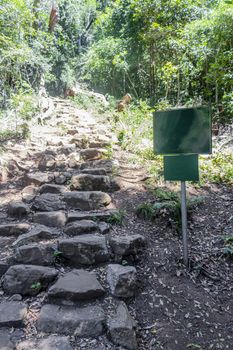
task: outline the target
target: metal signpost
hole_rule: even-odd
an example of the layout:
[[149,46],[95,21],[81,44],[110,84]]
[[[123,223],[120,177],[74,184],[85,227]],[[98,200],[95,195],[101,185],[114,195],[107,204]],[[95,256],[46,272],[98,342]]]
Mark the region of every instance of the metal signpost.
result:
[[196,108],[187,108],[175,109],[168,111],[154,112],[154,153],[164,155],[164,178],[168,181],[181,181],[181,205],[182,227],[183,251],[183,260],[185,265],[189,267],[188,244],[187,219],[186,184],[186,181],[199,181],[199,177],[198,154],[210,154],[212,150],[211,127],[211,122],[210,111],[208,107],[200,107]]

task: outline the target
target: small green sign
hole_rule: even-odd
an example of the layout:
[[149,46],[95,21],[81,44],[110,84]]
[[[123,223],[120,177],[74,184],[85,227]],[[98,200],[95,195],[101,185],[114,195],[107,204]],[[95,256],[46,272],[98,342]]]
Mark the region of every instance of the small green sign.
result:
[[190,154],[188,155],[180,155],[168,156],[164,156],[164,177],[166,181],[193,181],[198,182],[199,180],[198,154]]
[[212,152],[211,129],[211,122],[210,109],[207,107],[198,107],[196,108],[182,108],[165,111],[159,111],[154,113],[154,153],[164,155],[177,154],[208,154]]

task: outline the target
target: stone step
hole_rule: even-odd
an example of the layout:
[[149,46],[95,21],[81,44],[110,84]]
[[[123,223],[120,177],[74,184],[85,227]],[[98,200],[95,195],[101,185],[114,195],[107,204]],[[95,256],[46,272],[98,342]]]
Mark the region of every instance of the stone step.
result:
[[108,266],[107,273],[107,280],[110,288],[111,294],[117,297],[124,298],[132,297],[134,296],[137,289],[137,280],[136,271],[135,267],[131,266],[124,266],[117,264],[112,264]]
[[19,219],[24,217],[28,215],[30,211],[30,209],[28,205],[22,202],[12,202],[10,203],[9,204],[7,210],[8,215],[14,217],[19,218]]
[[73,270],[67,273],[59,278],[55,284],[51,286],[48,292],[49,301],[53,301],[61,303],[68,300],[73,302],[84,301],[98,298],[103,296],[105,292],[103,288],[97,279],[95,273],[90,273],[84,270]]
[[69,192],[65,193],[63,198],[66,203],[67,203],[68,207],[73,209],[87,211],[98,209],[99,209],[108,205],[111,203],[111,197],[106,193],[99,191],[87,191],[83,192],[75,191],[71,191],[73,192]]
[[64,258],[69,263],[76,266],[83,265],[91,265],[105,262],[109,260],[109,254],[107,246],[105,236],[94,235],[88,234],[90,235],[84,235],[68,239],[59,240],[58,245],[58,249],[61,253],[62,258]]
[[115,236],[111,236],[108,238],[108,242],[114,254],[116,260],[120,260],[125,257],[132,255],[133,256],[137,255],[141,249],[145,246],[145,237],[139,234],[133,234],[135,235]]
[[60,234],[56,231],[55,231],[44,225],[35,225],[28,233],[22,234],[21,234],[17,240],[13,242],[12,246],[15,247],[27,244],[44,241],[52,240],[56,239],[59,235]]
[[43,212],[35,213],[33,217],[33,221],[36,223],[37,223],[51,227],[61,227],[65,226],[66,222],[67,222],[67,218],[65,213],[61,211],[55,211],[53,212]]
[[[9,301],[4,301],[0,303],[0,327],[10,327],[19,328],[24,326],[24,321],[27,311],[27,306],[23,302]],[[0,349],[2,349],[1,346]],[[2,345],[1,343],[0,346]]]
[[57,246],[58,245],[49,243],[45,244],[31,243],[33,244],[23,245],[15,249],[15,253],[13,257],[14,262],[18,264],[26,264],[42,266],[50,266],[54,264],[56,258],[55,253],[57,250]]
[[42,307],[39,317],[37,325],[38,330],[47,333],[55,333],[67,335],[74,335],[77,337],[96,337],[104,333],[105,318],[104,311],[101,307],[95,306],[91,306],[83,308],[67,306],[63,306],[53,305],[47,304]]
[[43,193],[35,198],[34,200],[31,208],[36,211],[55,211],[62,210],[66,209],[66,203],[62,201],[62,197],[57,194],[51,193]]
[[79,221],[72,222],[68,224],[67,224],[63,231],[66,234],[69,236],[73,236],[90,233],[99,231],[99,227],[97,223],[91,220],[81,220]]
[[107,175],[106,169],[102,168],[98,168],[94,169],[90,168],[91,169],[85,168],[87,169],[81,170],[81,173],[85,174],[98,175]]
[[[55,335],[57,336],[51,336],[40,339],[33,339],[25,340],[17,344],[17,350],[72,350],[74,349],[70,344],[68,337],[63,336],[59,336]],[[5,349],[8,350],[8,349],[9,348]]]
[[46,184],[42,185],[39,189],[40,194],[47,193],[57,194],[61,194],[67,191],[67,188],[64,186],[59,185],[55,184]]
[[102,158],[103,154],[103,153],[100,149],[94,148],[86,148],[88,149],[81,150],[80,154],[82,159],[85,161],[90,160],[98,160]]
[[26,223],[15,224],[11,224],[7,223],[8,224],[4,224],[0,225],[0,236],[18,236],[29,231],[30,227],[30,225]]
[[108,222],[112,217],[113,216],[119,213],[118,210],[115,210],[111,209],[113,210],[98,211],[84,212],[86,213],[76,212],[69,212],[67,218],[67,223],[68,223],[81,220],[89,220],[100,221],[104,221]]
[[46,173],[40,172],[35,172],[33,173],[29,173],[25,174],[23,180],[23,184],[25,187],[31,185],[41,186],[43,184],[52,182],[54,178],[53,174]]
[[105,175],[99,175],[83,174],[79,174],[81,175],[76,175],[72,177],[71,182],[71,189],[73,190],[86,191],[102,191],[111,192],[116,191],[120,189],[120,187],[118,183],[110,177]]
[[54,281],[58,274],[56,270],[52,268],[39,266],[29,265],[13,265],[5,273],[2,278],[2,287],[5,293],[10,295],[15,294],[27,295],[32,296],[36,295],[43,290],[46,290],[49,284]]

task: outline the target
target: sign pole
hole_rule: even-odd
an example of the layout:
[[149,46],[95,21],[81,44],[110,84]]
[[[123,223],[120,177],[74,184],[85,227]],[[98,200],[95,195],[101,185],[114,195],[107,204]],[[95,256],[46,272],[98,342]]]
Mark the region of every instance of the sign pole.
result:
[[187,268],[189,264],[188,253],[188,243],[187,224],[187,211],[186,192],[186,183],[185,181],[181,181],[181,210],[182,224],[182,228],[183,246],[183,260]]

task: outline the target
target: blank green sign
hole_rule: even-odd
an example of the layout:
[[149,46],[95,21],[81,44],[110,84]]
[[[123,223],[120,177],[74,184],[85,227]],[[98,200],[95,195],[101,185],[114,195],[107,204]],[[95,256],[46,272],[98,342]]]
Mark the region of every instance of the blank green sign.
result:
[[197,108],[190,108],[176,109],[168,111],[154,112],[154,152],[157,154],[167,155],[172,154],[207,154],[211,153],[212,144],[211,141],[211,122],[210,111],[208,107],[201,107]]
[[164,177],[166,181],[199,181],[198,159],[198,155],[196,154],[194,155],[184,155],[168,156],[164,156]]

